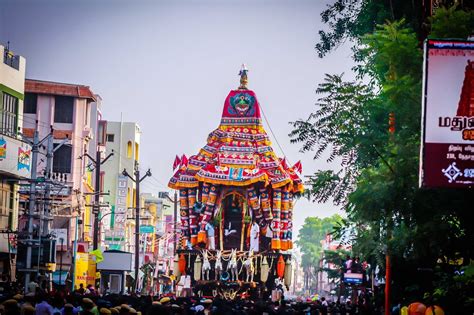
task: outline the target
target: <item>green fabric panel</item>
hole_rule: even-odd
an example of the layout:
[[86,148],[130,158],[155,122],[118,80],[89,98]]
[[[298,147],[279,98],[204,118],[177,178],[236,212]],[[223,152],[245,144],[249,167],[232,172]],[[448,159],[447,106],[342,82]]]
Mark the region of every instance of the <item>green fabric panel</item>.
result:
[[110,228],[112,229],[114,228],[115,218],[114,219],[115,211],[115,205],[112,205],[111,208],[111,215]]
[[18,92],[2,84],[0,84],[0,91],[6,92],[7,93],[18,98],[18,99],[23,100],[24,98],[24,94]]

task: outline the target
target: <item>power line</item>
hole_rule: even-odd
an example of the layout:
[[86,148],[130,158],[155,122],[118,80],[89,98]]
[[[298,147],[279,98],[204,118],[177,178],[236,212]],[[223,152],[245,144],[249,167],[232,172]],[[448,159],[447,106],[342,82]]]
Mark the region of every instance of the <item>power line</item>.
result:
[[267,124],[270,131],[274,139],[277,144],[277,145],[282,153],[285,159],[291,164],[291,163],[288,158],[284,151],[271,127],[271,126],[267,118],[264,110],[262,105],[260,103],[260,107],[264,118],[266,123]]

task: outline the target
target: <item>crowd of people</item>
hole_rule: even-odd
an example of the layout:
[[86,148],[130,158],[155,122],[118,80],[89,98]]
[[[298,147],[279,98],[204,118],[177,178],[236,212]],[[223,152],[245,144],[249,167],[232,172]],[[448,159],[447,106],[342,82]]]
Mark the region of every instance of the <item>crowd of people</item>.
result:
[[306,315],[319,314],[323,315],[372,314],[377,314],[363,305],[352,305],[350,299],[344,303],[334,302],[329,302],[322,298],[314,301],[297,299],[293,301],[282,300],[277,302],[247,299],[236,299],[231,301],[220,298],[174,297],[119,295],[101,295],[87,287],[86,289],[69,293],[65,291],[47,292],[37,289],[35,294],[31,292],[25,295],[18,293],[4,297],[0,305],[0,315],[88,315],[119,314],[123,315],[136,314],[149,315],[158,314],[169,314],[173,315],[188,314],[225,314],[265,314],[269,315],[276,314],[299,314]]
[[272,302],[245,300],[229,301],[218,298],[212,299],[182,298],[173,299],[168,297],[157,299],[149,297],[108,296],[104,297],[85,297],[78,295],[72,295],[64,297],[57,295],[53,297],[43,296],[25,296],[18,294],[4,301],[0,307],[0,314],[10,315],[14,314],[29,315],[84,315],[121,314],[125,315],[132,314],[224,314],[320,314],[362,314],[357,307],[350,304],[333,303],[327,303],[323,300],[308,302],[296,301],[292,302],[286,301]]

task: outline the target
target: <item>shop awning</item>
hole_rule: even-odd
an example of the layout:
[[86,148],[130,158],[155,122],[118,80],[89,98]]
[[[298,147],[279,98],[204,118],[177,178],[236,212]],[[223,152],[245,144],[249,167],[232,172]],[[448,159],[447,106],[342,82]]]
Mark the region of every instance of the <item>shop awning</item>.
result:
[[52,280],[55,284],[60,285],[64,285],[66,284],[66,280],[68,276],[69,272],[67,271],[56,271],[52,273]]

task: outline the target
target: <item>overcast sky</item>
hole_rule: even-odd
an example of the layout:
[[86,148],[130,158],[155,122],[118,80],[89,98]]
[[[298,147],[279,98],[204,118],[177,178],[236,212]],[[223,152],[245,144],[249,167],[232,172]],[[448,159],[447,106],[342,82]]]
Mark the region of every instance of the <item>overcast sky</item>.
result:
[[[10,42],[10,48],[27,59],[27,78],[88,85],[102,97],[104,119],[119,121],[122,113],[124,121],[137,121],[142,130],[141,165],[143,169],[150,167],[154,178],[144,180],[142,189],[148,192],[166,191],[165,185],[172,174],[172,163],[176,154],[194,155],[205,143],[208,134],[218,126],[224,100],[230,90],[238,87],[240,64],[247,63],[249,70],[249,88],[255,91],[275,135],[271,134],[265,121],[265,126],[273,142],[273,146],[278,155],[284,155],[275,142],[275,136],[291,164],[302,159],[304,174],[310,174],[318,169],[335,168],[324,160],[312,160],[312,154],[300,154],[298,145],[290,144],[288,134],[291,130],[290,121],[306,117],[315,108],[316,96],[314,91],[326,73],[350,72],[351,64],[349,47],[343,46],[323,59],[319,59],[314,49],[321,27],[320,14],[329,0],[251,0],[247,1],[227,0],[114,1],[14,0],[0,0],[0,43]],[[329,216],[339,211],[331,204],[315,204],[299,199],[295,209],[295,234],[307,216]]]

